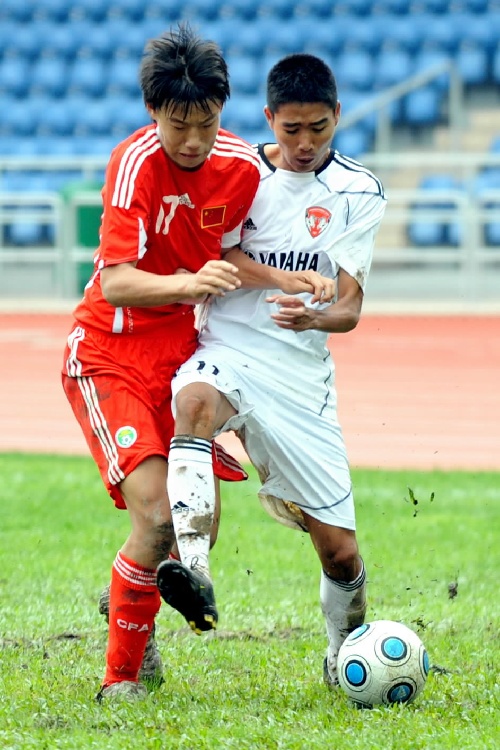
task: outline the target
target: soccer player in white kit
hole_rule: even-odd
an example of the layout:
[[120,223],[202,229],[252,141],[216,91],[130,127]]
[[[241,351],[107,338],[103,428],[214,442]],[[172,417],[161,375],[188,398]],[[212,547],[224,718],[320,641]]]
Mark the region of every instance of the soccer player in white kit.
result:
[[[198,598],[198,606],[203,609],[203,594],[190,583],[193,569],[208,572],[209,529],[214,507],[212,464],[197,462],[208,451],[213,435],[235,429],[261,479],[260,500],[269,513],[287,526],[308,531],[321,563],[320,599],[329,641],[324,662],[324,679],[330,685],[337,684],[336,664],[338,651],[347,634],[363,622],[366,610],[364,565],[356,541],[352,484],[344,442],[337,418],[334,365],[326,344],[329,334],[351,331],[359,321],[375,237],[387,203],[381,182],[359,163],[341,155],[330,146],[341,114],[335,79],[329,67],[319,57],[295,53],[280,60],[268,74],[265,115],[277,142],[258,146],[261,176],[258,191],[244,224],[241,246],[248,259],[278,270],[314,270],[336,282],[334,304],[322,302],[307,293],[288,297],[279,290],[239,289],[209,300],[202,309],[198,350],[179,370],[173,382],[173,408],[177,421],[169,459],[169,494],[181,562],[165,561],[158,566],[157,579],[160,592],[178,600]],[[224,258],[232,262],[232,250]],[[239,258],[235,265],[246,266]]]

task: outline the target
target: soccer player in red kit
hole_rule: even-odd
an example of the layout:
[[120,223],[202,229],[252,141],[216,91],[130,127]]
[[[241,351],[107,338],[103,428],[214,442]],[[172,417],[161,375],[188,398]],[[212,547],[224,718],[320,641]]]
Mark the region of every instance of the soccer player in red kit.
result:
[[[186,26],[148,43],[140,72],[144,101],[154,123],[137,131],[116,147],[110,158],[103,190],[103,213],[94,272],[85,289],[83,299],[74,311],[75,323],[67,341],[63,370],[63,387],[115,506],[129,510],[132,531],[115,558],[112,571],[109,612],[109,636],[101,697],[121,694],[131,698],[146,690],[136,679],[160,603],[154,568],[169,552],[174,538],[166,487],[168,449],[173,432],[170,383],[176,370],[197,347],[193,303],[210,293],[220,295],[241,285],[234,266],[221,260],[221,248],[238,244],[242,219],[251,204],[259,179],[258,164],[248,144],[220,128],[220,111],[229,94],[227,66],[216,45],[196,38]],[[180,267],[191,273],[175,274]]]

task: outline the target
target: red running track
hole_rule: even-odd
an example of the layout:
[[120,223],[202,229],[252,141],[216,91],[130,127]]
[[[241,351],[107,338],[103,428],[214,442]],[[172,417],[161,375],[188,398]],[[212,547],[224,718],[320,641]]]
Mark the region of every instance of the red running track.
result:
[[[465,469],[500,470],[500,315],[461,316],[365,315],[354,332],[332,336],[331,345],[336,363],[339,410],[351,464],[358,467]],[[59,374],[64,343],[72,320],[68,314],[0,314],[0,451],[87,454],[87,449],[62,391]],[[227,435],[223,442],[241,459],[245,457],[236,438]]]

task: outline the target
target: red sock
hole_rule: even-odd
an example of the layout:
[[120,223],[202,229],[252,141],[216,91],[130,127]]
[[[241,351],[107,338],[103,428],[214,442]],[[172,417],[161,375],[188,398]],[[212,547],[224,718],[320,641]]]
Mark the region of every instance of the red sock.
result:
[[109,635],[106,656],[106,671],[103,686],[122,681],[137,681],[147,641],[153,627],[155,617],[160,608],[161,600],[156,583],[156,572],[139,565],[118,552],[112,568],[109,613]]

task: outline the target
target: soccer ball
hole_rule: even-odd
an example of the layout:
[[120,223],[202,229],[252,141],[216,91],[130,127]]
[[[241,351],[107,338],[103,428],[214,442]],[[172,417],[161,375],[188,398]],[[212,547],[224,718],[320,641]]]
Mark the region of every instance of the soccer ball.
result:
[[371,707],[382,704],[407,703],[413,700],[423,689],[429,670],[429,657],[421,640],[411,629],[404,625],[393,621],[382,620],[364,624],[350,633],[339,650],[337,667],[340,686],[355,703],[365,707]]

